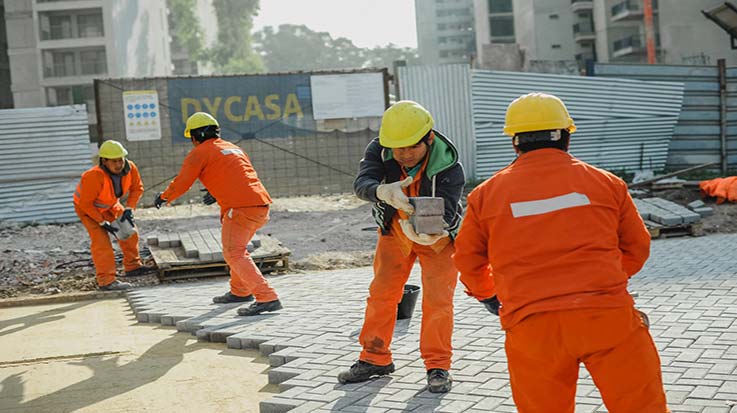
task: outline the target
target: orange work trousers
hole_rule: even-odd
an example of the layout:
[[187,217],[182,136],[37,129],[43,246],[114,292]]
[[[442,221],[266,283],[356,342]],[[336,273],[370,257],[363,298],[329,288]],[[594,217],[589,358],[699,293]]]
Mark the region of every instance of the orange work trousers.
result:
[[[75,205],[75,211],[89,234],[91,241],[91,253],[96,272],[96,278],[99,286],[105,286],[116,280],[116,267],[114,251],[110,238],[110,234],[91,218]],[[123,254],[123,263],[125,271],[132,271],[142,266],[138,245],[139,237],[136,231],[127,240],[117,240]],[[106,211],[102,213],[104,220],[113,221],[115,218],[111,212]]]
[[506,351],[513,398],[519,413],[557,412],[562,413],[573,413],[575,408],[575,395],[580,363],[584,363],[601,395],[604,403],[610,413],[668,413],[662,379],[659,356],[650,334],[641,317],[633,307],[619,307],[554,311],[532,314],[506,332]]
[[222,243],[224,259],[230,268],[230,281],[231,293],[238,296],[247,296],[253,294],[257,302],[266,302],[279,299],[276,293],[269,285],[247,250],[247,245],[257,231],[269,221],[269,208],[265,206],[233,208],[226,212],[222,219]]
[[435,368],[449,370],[452,357],[453,297],[458,278],[458,274],[451,257],[454,251],[453,243],[449,243],[442,251],[436,254],[430,247],[414,244],[408,257],[403,255],[399,246],[393,236],[380,234],[374,260],[374,277],[370,286],[364,322],[359,338],[363,350],[360,355],[360,360],[377,365],[389,365],[392,361],[390,346],[397,317],[397,307],[402,298],[404,286],[409,276],[416,259],[420,260],[422,287],[422,315],[420,335],[420,352],[427,370]]

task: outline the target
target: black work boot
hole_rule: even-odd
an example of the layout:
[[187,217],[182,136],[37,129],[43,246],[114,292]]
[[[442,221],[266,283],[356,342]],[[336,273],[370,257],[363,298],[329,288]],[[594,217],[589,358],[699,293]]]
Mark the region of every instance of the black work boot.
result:
[[375,376],[383,376],[391,374],[395,371],[395,367],[393,363],[385,366],[379,366],[360,360],[355,363],[347,370],[338,374],[338,381],[342,384],[363,382],[368,380]]
[[245,308],[239,308],[237,312],[238,316],[253,316],[258,315],[265,312],[271,312],[279,310],[283,308],[279,300],[279,299],[267,302],[254,302],[249,306]]
[[450,375],[447,370],[435,368],[428,371],[427,374],[428,390],[432,393],[446,393],[451,390],[452,384],[452,379]]
[[254,300],[254,295],[242,296],[233,295],[229,290],[228,292],[221,296],[217,296],[213,298],[213,303],[226,303],[245,302],[249,302]]
[[152,273],[156,271],[156,268],[144,266],[140,267],[130,271],[126,271],[124,275],[126,277],[133,277],[146,275]]
[[100,286],[99,289],[105,291],[121,291],[128,290],[133,288],[133,285],[129,283],[116,280],[113,281],[113,282],[104,286]]

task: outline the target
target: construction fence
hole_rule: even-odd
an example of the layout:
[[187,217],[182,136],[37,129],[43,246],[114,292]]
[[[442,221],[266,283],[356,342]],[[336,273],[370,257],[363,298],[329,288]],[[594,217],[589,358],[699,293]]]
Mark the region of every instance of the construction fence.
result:
[[[222,137],[240,146],[249,156],[260,178],[272,196],[281,197],[351,192],[353,180],[366,146],[378,133],[381,115],[388,105],[388,74],[386,70],[366,70],[349,72],[292,73],[265,75],[132,79],[104,79],[95,81],[96,104],[99,136],[104,140],[113,139],[122,142],[129,152],[128,156],[140,169],[146,190],[143,205],[151,205],[155,194],[163,189],[177,174],[184,158],[192,148],[191,141],[183,136],[185,119],[197,110],[212,113],[220,123]],[[185,201],[199,199],[201,186],[199,182],[181,199]]]

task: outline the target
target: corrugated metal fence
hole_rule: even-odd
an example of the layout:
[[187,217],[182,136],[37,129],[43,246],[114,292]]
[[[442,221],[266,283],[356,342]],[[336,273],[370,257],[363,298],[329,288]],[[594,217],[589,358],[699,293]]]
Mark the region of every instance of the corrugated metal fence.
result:
[[[596,64],[594,70],[596,77],[612,77],[652,81],[684,82],[685,92],[682,110],[671,141],[667,169],[679,169],[704,163],[720,161],[721,144],[719,71],[717,66],[634,65]],[[726,128],[727,162],[732,169],[737,165],[737,68],[726,68]]]
[[398,73],[399,77],[400,93],[399,98],[413,100],[423,105],[433,114],[436,129],[450,138],[456,145],[459,151],[460,160],[465,169],[467,177],[472,177],[475,171],[476,147],[473,130],[470,90],[470,69],[468,65],[457,65],[427,66],[411,66],[399,67]]
[[84,105],[58,107],[0,110],[0,148],[0,220],[45,223],[69,223],[77,220],[72,201],[73,192],[82,172],[92,166],[90,152],[87,110]]
[[457,143],[469,179],[485,179],[514,159],[515,155],[509,138],[503,135],[504,117],[508,104],[521,95],[536,91],[554,94],[565,102],[578,128],[571,142],[571,153],[585,161],[610,170],[627,171],[645,168],[664,169],[667,158],[670,139],[679,116],[684,92],[683,84],[678,82],[650,82],[628,79],[609,79],[532,73],[472,70],[466,65],[401,67],[399,77],[401,98],[416,100],[428,108],[433,114],[438,129],[447,133]]

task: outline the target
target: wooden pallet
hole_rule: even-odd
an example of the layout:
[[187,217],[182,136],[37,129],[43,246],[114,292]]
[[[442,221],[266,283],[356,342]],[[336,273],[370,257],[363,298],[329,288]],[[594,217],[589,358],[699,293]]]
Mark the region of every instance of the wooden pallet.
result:
[[652,239],[676,237],[681,236],[700,236],[704,235],[703,226],[701,222],[687,224],[669,225],[670,226],[663,225],[647,220],[645,222],[647,228],[650,233]]
[[[221,257],[216,254],[212,256],[208,255],[206,259],[202,259],[197,256],[193,257],[178,243],[173,246],[148,245],[152,256],[159,270],[159,279],[168,280],[188,278],[197,278],[229,275],[229,267]],[[282,245],[276,238],[261,234],[261,245],[251,253],[251,257],[263,273],[286,271],[289,266],[289,258],[291,251]]]

